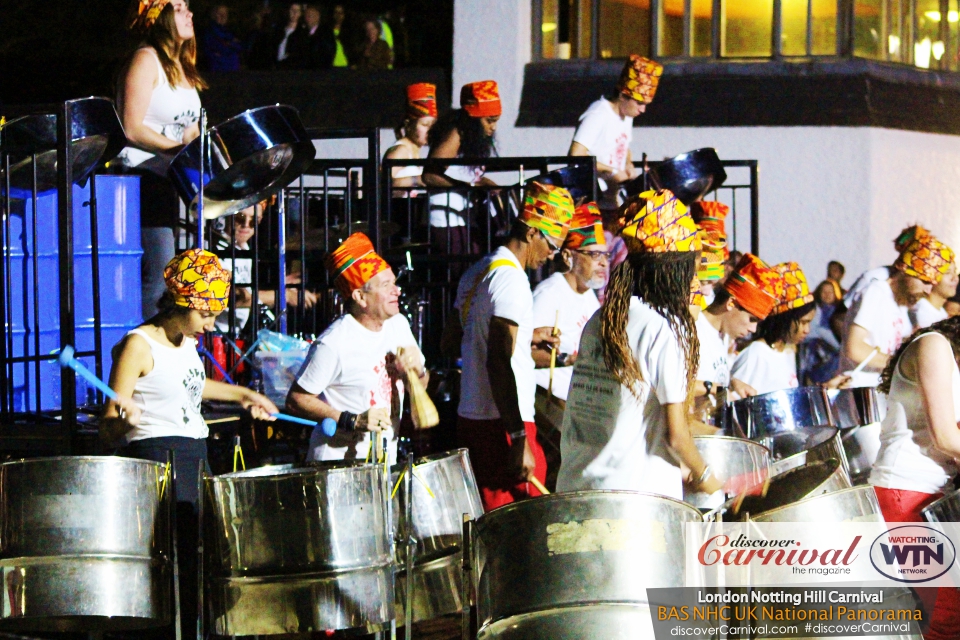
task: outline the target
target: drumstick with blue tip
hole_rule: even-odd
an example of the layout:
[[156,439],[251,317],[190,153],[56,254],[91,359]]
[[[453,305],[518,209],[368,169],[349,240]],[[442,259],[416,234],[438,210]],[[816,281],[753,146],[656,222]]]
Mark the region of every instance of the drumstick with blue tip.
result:
[[58,359],[60,366],[64,368],[70,368],[80,376],[99,390],[107,397],[119,403],[119,395],[78,360],[74,356],[75,351],[72,346],[66,345],[61,350]]
[[336,433],[337,422],[330,418],[325,418],[319,422],[290,415],[278,412],[269,414],[276,419],[314,427],[320,426],[321,430],[325,436],[331,437]]

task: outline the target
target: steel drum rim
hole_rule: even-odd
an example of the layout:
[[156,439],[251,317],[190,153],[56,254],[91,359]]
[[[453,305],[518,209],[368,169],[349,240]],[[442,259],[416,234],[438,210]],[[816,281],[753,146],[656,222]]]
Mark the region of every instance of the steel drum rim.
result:
[[100,456],[90,455],[80,455],[78,456],[57,456],[33,458],[22,458],[0,463],[0,467],[6,467],[21,464],[41,463],[59,461],[111,461],[115,460],[125,462],[136,463],[150,466],[165,467],[168,463],[114,455],[104,455]]
[[[935,522],[927,518],[927,513],[933,513],[941,504],[946,502],[951,499],[960,497],[960,490],[955,490],[955,491],[948,493],[940,498],[929,504],[921,510],[921,515],[929,522]],[[940,522],[938,519],[936,522]]]
[[702,513],[695,507],[681,500],[660,494],[623,490],[585,490],[581,491],[556,493],[544,496],[540,496],[530,499],[507,504],[485,513],[475,520],[477,526],[483,526],[491,514],[503,514],[513,510],[522,508],[526,505],[548,501],[552,502],[573,500],[587,496],[601,495],[618,496],[635,496],[653,498],[672,503],[696,515],[697,519],[703,521]]
[[[463,452],[469,457],[469,450],[464,447],[431,454],[418,458],[414,458],[414,466],[418,469],[424,465],[433,463],[457,457]],[[406,463],[398,463],[391,466],[391,472],[399,472],[406,468]]]
[[757,441],[746,438],[740,438],[735,436],[725,435],[719,433],[715,435],[699,435],[693,436],[694,440],[715,441],[723,440],[728,441],[733,441],[739,443],[747,443],[765,450],[772,456],[773,454],[769,447]]
[[285,584],[304,583],[330,578],[343,575],[367,573],[376,570],[383,570],[397,565],[391,561],[347,569],[324,571],[315,571],[304,573],[299,573],[251,576],[226,576],[214,575],[207,578],[211,583],[224,584],[266,584],[281,583]]
[[[320,475],[326,476],[345,473],[361,469],[366,470],[370,468],[377,470],[382,466],[378,464],[362,463],[329,466],[271,465],[235,472],[217,475],[206,475],[205,480],[212,482],[224,481],[224,482],[280,480],[302,477]],[[269,469],[276,466],[277,473],[263,473],[263,469]]]
[[855,492],[864,492],[868,489],[874,491],[873,485],[860,485],[819,494],[815,496],[806,497],[802,499],[783,506],[766,511],[754,514],[749,514],[749,520],[753,521],[755,516],[764,516],[795,507],[801,505],[810,501],[820,499],[829,496],[835,496],[846,493]]

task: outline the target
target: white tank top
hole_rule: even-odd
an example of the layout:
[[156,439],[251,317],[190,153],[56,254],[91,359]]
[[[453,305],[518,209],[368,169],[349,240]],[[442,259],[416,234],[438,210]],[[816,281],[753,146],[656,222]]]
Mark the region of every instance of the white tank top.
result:
[[[898,363],[892,375],[887,411],[881,427],[881,447],[869,479],[872,485],[890,489],[915,491],[930,494],[940,493],[957,473],[957,468],[951,457],[935,448],[930,433],[928,420],[919,384],[909,380],[902,374]],[[960,370],[954,362],[952,377],[952,394],[954,406],[955,420],[960,421]],[[945,343],[945,348],[951,348],[945,337],[938,333],[933,332],[921,335],[917,340],[933,336]]]
[[137,380],[132,399],[142,411],[140,424],[126,434],[126,441],[131,442],[148,438],[175,436],[194,438],[206,438],[209,432],[200,412],[202,394],[205,383],[205,373],[202,361],[196,349],[196,339],[184,337],[182,346],[176,348],[161,344],[140,329],[133,329],[126,335],[135,334],[143,338],[149,344],[153,360],[153,370]]
[[[144,119],[143,124],[158,133],[178,143],[182,143],[185,129],[198,121],[201,105],[199,94],[195,87],[186,88],[172,85],[167,77],[158,57],[152,48],[148,48],[155,59],[159,75],[158,85],[154,87]],[[132,167],[137,166],[154,157],[155,154],[133,147],[126,147],[121,154],[122,161],[127,166]]]

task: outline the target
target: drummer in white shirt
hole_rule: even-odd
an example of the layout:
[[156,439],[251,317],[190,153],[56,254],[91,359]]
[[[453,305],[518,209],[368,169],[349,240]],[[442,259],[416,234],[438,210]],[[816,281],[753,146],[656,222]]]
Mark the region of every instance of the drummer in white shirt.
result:
[[[759,322],[752,342],[736,357],[731,372],[732,379],[752,387],[758,395],[799,386],[797,370],[797,347],[809,334],[812,321],[816,312],[816,305],[805,275],[796,262],[777,264],[774,268],[782,277],[781,295],[769,316]],[[838,376],[824,385],[830,388],[836,388],[848,380],[848,376]]]
[[[932,290],[949,270],[955,256],[953,251],[930,234],[915,236],[895,262],[889,278],[872,282],[864,290],[847,313],[844,322],[840,367],[841,372],[853,369],[868,358],[872,358],[864,369],[856,374],[852,382],[853,386],[876,386],[880,379],[880,373],[901,343],[912,331],[908,310]],[[872,355],[876,348],[878,353]]]
[[914,330],[928,327],[936,322],[946,319],[949,315],[945,307],[947,301],[956,295],[960,281],[955,260],[947,272],[933,288],[930,294],[918,301],[910,311],[910,317]]
[[[893,265],[871,268],[860,275],[851,287],[843,296],[843,302],[847,309],[852,308],[867,287],[875,281],[888,279],[894,272]],[[929,234],[927,230],[919,225],[913,225],[903,229],[893,241],[895,251],[898,255],[903,252],[910,243],[917,237]]]
[[600,213],[594,202],[588,202],[577,207],[570,224],[570,229],[559,255],[567,271],[558,271],[538,285],[533,292],[534,327],[557,327],[560,340],[554,370],[550,371],[551,351],[537,345],[532,352],[536,367],[536,394],[535,419],[540,439],[556,440],[553,447],[544,447],[548,465],[547,487],[551,488],[559,462],[559,429],[562,423],[565,404],[583,327],[601,306],[595,291],[607,285],[609,256]]
[[595,156],[602,191],[598,207],[605,211],[612,211],[618,206],[617,193],[621,183],[631,180],[637,175],[630,148],[634,118],[644,113],[647,105],[653,100],[664,67],[658,63],[635,54],[630,56],[623,69],[613,97],[602,97],[591,104],[581,116],[568,155],[573,156]]
[[349,312],[333,322],[315,342],[287,398],[287,406],[293,413],[318,421],[329,417],[337,422],[336,434],[328,438],[317,427],[311,436],[307,460],[365,459],[371,452],[371,431],[387,437],[390,462],[397,458],[394,431],[398,425],[401,402],[394,402],[403,386],[400,382],[401,372],[415,370],[425,384],[428,376],[423,359],[406,318],[399,314],[399,289],[392,269],[375,251],[369,239],[363,233],[354,233],[326,258],[326,266],[338,289],[349,302]]

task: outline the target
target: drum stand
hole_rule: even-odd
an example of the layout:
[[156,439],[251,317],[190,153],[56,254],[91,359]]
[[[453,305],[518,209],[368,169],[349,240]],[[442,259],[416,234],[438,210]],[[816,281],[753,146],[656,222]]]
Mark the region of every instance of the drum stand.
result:
[[404,508],[404,517],[405,521],[404,532],[406,547],[406,561],[405,568],[406,578],[405,609],[404,613],[405,625],[405,640],[412,640],[412,634],[413,612],[412,614],[414,586],[413,574],[416,549],[416,540],[413,534],[412,519],[413,483],[412,485],[414,453],[409,451],[405,465],[404,488],[406,498]]

